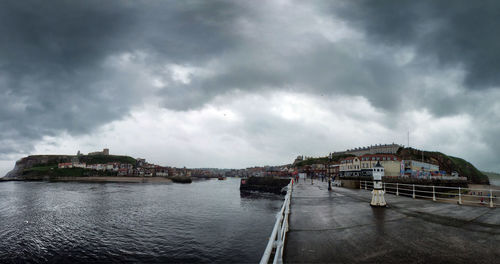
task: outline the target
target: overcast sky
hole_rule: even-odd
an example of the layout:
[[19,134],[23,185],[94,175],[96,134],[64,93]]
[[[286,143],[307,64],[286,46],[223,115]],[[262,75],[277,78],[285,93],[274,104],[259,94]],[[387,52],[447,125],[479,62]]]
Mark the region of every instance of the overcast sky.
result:
[[407,145],[407,134],[410,130],[410,146],[466,158],[481,170],[500,171],[500,1],[400,1],[298,1],[286,0],[264,1],[0,1],[0,176],[13,168],[15,161],[28,154],[75,154],[79,150],[85,153],[108,147],[112,154],[126,154],[169,166],[241,168],[251,166],[291,163],[297,155],[318,156],[337,150],[382,143],[396,143]]

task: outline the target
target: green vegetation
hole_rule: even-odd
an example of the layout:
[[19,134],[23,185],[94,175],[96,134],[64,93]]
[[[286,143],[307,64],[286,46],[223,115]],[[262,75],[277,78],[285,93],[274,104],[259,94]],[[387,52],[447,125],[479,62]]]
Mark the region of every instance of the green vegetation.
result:
[[[437,164],[441,170],[446,171],[448,175],[454,171],[458,172],[460,176],[467,177],[468,183],[489,184],[489,177],[480,171],[470,163],[461,158],[446,155],[442,153],[438,152],[423,151],[411,148],[399,148],[396,155],[405,160],[412,160],[423,161],[428,163]],[[318,158],[311,158],[297,163],[295,166],[298,167],[315,164],[326,164],[328,161],[328,157],[320,157]],[[354,156],[349,154],[345,154],[341,155],[334,155],[332,161],[332,162],[336,162],[347,157]],[[497,174],[500,178],[500,174]]]
[[79,158],[80,162],[83,162],[87,164],[104,164],[110,162],[115,162],[126,163],[134,165],[136,165],[136,159],[133,158],[128,156],[108,155],[88,155],[84,156],[80,156]]
[[[458,172],[460,176],[467,177],[468,181],[472,183],[485,184],[489,184],[489,180],[487,176],[480,171],[470,163],[465,160],[461,158],[446,155],[442,153],[438,152],[423,151],[423,158],[424,162],[432,163],[438,165],[440,169],[445,171],[449,174],[454,171]],[[399,156],[404,160],[422,160],[422,151],[417,149],[409,148],[399,148],[397,155]]]
[[22,172],[22,176],[27,179],[40,179],[64,177],[77,177],[98,176],[116,176],[118,173],[111,171],[103,171],[91,170],[80,168],[62,168],[60,169],[56,167],[48,166],[40,166],[26,169]]
[[[325,164],[329,162],[329,161],[328,157],[320,157],[318,158],[310,158],[303,161],[297,163],[295,166],[298,167],[315,164]],[[342,154],[340,155],[333,155],[332,158],[331,162],[337,162],[347,157],[352,157],[356,155],[348,154]]]
[[56,165],[52,165],[38,164],[28,169],[23,170],[26,171],[31,171],[46,172],[52,169],[56,169],[59,167]]

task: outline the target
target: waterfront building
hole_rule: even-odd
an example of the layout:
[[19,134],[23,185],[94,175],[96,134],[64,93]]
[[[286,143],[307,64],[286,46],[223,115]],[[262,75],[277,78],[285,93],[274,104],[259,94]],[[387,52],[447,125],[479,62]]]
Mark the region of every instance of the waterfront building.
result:
[[120,168],[119,170],[118,168],[118,172],[117,175],[120,176],[125,176],[129,175],[129,173],[128,169],[124,168]]
[[340,161],[340,165],[339,174],[341,176],[360,176],[361,171],[360,170],[360,159],[357,157],[348,157]]
[[390,144],[383,144],[373,145],[365,147],[360,147],[352,149],[347,149],[346,151],[336,152],[333,153],[334,155],[349,154],[360,156],[367,154],[396,154],[399,148],[404,146],[397,144],[394,143]]
[[444,171],[439,171],[439,166],[434,164],[413,160],[405,160],[401,163],[403,163],[404,169],[404,175],[409,177],[428,178],[426,177],[437,176],[446,176],[446,172]]
[[72,167],[79,168],[86,168],[86,163],[74,162],[72,162]]
[[361,171],[361,176],[372,176],[374,166],[379,162],[384,169],[384,176],[395,177],[399,177],[400,175],[401,163],[401,159],[395,155],[391,154],[366,154],[360,157]]
[[400,158],[395,155],[391,154],[366,154],[359,157],[348,157],[340,161],[339,171],[339,175],[343,177],[356,176],[360,176],[371,177],[372,175],[374,166],[379,162],[384,168],[385,172],[385,176],[396,177],[400,176],[401,161]]
[[424,162],[420,161],[412,160],[404,160],[405,171],[406,170],[419,171],[432,172],[439,171],[439,166],[434,164]]
[[136,161],[138,167],[141,167],[145,165],[146,164],[146,160],[142,158],[138,158],[136,159],[137,163]]
[[71,163],[59,163],[58,166],[59,169],[64,168],[72,168],[73,166],[73,164]]
[[332,179],[337,179],[339,175],[340,169],[340,164],[331,164],[329,165],[328,166],[328,176],[332,177]]

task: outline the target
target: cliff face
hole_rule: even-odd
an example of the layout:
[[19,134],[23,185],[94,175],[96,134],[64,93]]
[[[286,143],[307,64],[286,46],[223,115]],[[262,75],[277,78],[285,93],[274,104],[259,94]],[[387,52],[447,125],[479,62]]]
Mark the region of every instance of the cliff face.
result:
[[[25,157],[16,162],[14,169],[5,175],[3,179],[38,180],[61,176],[63,174],[66,176],[83,176],[85,170],[76,168],[70,169],[63,169],[66,171],[61,171],[61,169],[57,169],[58,164],[61,163],[72,162],[72,160],[77,160],[80,162],[88,164],[95,164],[113,162],[127,163],[135,165],[137,161],[133,158],[128,156],[108,155],[83,155],[79,156],[71,155],[33,155],[31,156]],[[101,172],[102,176],[106,174]]]
[[67,155],[35,155],[31,156],[25,157],[17,161],[13,170],[7,173],[4,177],[7,179],[23,179],[23,171],[30,168],[40,166],[50,166],[52,165],[57,166],[58,163],[67,162],[71,162],[71,158],[75,156]]

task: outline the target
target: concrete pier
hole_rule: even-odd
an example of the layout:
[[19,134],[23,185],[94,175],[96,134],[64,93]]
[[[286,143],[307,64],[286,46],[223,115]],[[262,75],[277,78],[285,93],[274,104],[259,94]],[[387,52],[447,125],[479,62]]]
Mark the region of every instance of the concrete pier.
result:
[[370,206],[371,192],[364,190],[335,187],[330,193],[325,182],[317,181],[312,185],[310,181],[295,183],[291,204],[290,225],[285,248],[284,261],[290,263],[497,263],[500,258],[500,212],[498,208],[475,207],[434,202],[387,194],[386,198],[389,208],[375,208]]

